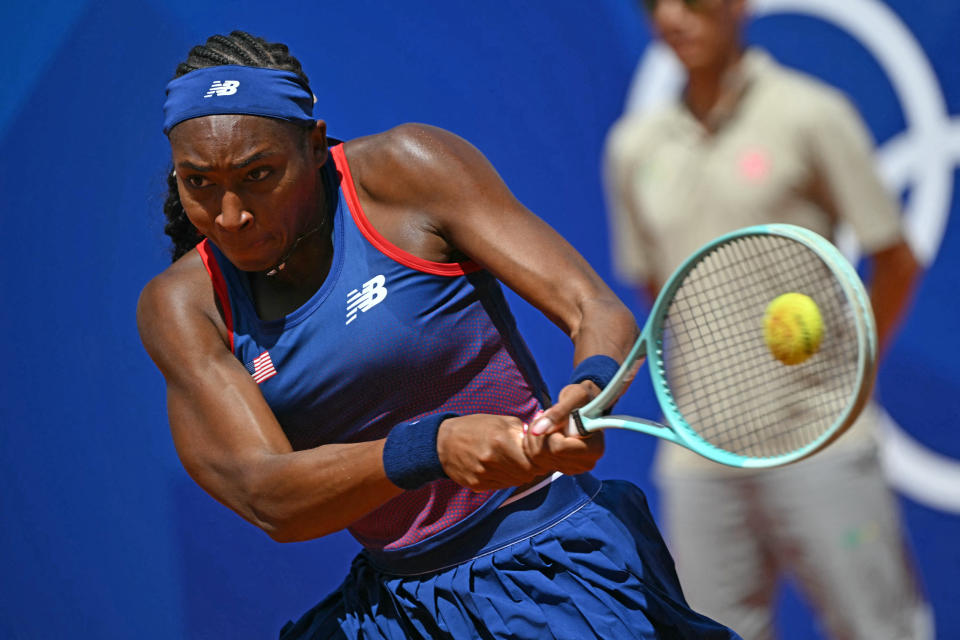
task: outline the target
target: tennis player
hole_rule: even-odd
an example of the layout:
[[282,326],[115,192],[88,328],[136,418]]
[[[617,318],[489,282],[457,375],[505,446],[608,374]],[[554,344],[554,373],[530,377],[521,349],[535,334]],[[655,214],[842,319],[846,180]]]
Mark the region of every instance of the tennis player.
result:
[[[569,244],[515,200],[484,157],[463,139],[427,125],[410,125],[343,143],[326,139],[324,122],[313,118],[314,97],[298,61],[281,46],[237,31],[194,48],[167,87],[164,130],[169,137],[174,165],[165,209],[175,262],[144,288],[137,311],[143,344],[166,378],[169,417],[176,448],[187,471],[207,492],[278,541],[309,540],[346,527],[364,547],[340,588],[280,633],[282,638],[729,638],[737,635],[687,607],[668,554],[640,491],[625,482],[600,482],[588,473],[604,450],[602,437],[565,437],[561,432],[571,410],[586,403],[608,381],[638,332],[632,316]],[[554,405],[505,303],[501,282],[518,292],[572,337],[576,366]]]

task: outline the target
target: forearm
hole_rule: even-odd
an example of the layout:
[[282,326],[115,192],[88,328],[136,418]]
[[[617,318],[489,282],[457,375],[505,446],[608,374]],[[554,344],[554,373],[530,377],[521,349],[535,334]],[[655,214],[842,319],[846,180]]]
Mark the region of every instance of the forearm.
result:
[[208,470],[196,479],[243,517],[266,532],[276,541],[287,542],[313,539],[342,529],[402,492],[385,475],[382,462],[383,440],[361,443],[331,444],[303,451],[257,454],[236,462],[231,469]]
[[[576,379],[561,390],[554,405],[549,408],[531,425],[530,434],[537,436],[563,429],[568,425],[570,412],[578,407],[582,407],[594,397],[604,385],[598,377],[605,378],[624,361],[638,335],[638,329],[632,314],[611,292],[608,296],[591,297],[577,305],[580,313],[570,332],[575,348],[574,359]],[[588,364],[588,359],[594,356],[610,356],[616,363],[605,364],[601,362]],[[603,448],[601,441],[598,450],[591,453],[599,457]],[[590,459],[590,467],[596,461],[595,457]]]
[[575,346],[574,361],[578,362],[589,356],[599,354],[611,356],[619,362],[623,361],[637,337],[638,331],[635,319],[628,309],[612,293],[608,296],[602,295],[586,299],[580,303],[579,322],[572,328],[570,336]]

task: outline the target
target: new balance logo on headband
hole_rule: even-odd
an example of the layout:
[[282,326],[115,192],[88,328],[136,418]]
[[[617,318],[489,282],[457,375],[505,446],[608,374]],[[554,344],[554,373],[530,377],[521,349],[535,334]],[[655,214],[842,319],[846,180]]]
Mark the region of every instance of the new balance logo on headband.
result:
[[203,98],[209,98],[215,95],[220,97],[235,94],[239,85],[239,81],[232,80],[220,81],[214,81]]

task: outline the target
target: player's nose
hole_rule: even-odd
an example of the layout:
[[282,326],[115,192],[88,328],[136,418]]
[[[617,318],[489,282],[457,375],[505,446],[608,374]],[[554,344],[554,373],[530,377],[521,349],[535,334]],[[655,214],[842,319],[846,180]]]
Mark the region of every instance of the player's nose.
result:
[[252,213],[246,209],[242,200],[235,192],[229,191],[225,191],[222,197],[221,204],[221,210],[216,219],[216,224],[226,231],[233,232],[239,231],[252,223],[253,219]]

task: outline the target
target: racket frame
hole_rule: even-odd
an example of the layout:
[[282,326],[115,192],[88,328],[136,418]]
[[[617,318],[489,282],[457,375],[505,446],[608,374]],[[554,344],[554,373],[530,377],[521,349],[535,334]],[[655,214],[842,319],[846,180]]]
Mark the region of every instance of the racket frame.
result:
[[[571,426],[567,432],[586,436],[599,429],[620,428],[649,434],[683,446],[707,458],[729,466],[747,468],[764,468],[783,465],[808,457],[834,441],[853,423],[870,397],[876,374],[877,344],[876,326],[869,297],[855,269],[830,242],[810,230],[790,224],[767,224],[742,228],[714,239],[685,260],[670,277],[658,295],[640,335],[610,383],[587,405],[571,413]],[[704,439],[687,423],[678,409],[668,384],[663,356],[662,332],[667,313],[677,291],[688,273],[717,248],[740,238],[760,235],[785,237],[800,243],[815,253],[835,276],[855,315],[854,322],[858,347],[856,391],[831,427],[810,443],[789,453],[775,456],[753,457],[740,455],[717,447]],[[652,384],[666,424],[626,415],[602,415],[620,396],[633,377],[635,366],[644,356],[647,360]]]

